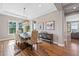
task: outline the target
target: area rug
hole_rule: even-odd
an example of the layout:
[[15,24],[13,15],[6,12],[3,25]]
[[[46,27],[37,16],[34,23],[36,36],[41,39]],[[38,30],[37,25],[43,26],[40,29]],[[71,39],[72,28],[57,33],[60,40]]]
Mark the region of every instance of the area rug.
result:
[[21,52],[21,50],[15,43],[14,48],[14,56],[15,56]]

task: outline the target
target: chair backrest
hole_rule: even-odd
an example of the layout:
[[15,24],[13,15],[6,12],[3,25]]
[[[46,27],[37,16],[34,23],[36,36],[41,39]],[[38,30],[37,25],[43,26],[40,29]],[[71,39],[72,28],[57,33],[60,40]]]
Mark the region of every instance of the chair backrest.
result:
[[15,35],[15,40],[19,42],[20,42],[20,35],[19,37],[20,32],[18,30],[17,33]]
[[38,31],[34,30],[32,32],[31,40],[33,43],[37,43],[38,35]]

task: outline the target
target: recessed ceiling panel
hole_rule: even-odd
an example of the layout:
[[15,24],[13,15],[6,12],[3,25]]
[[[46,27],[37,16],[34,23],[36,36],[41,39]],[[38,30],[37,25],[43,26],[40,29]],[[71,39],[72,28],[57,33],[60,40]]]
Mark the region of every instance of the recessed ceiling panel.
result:
[[[29,19],[33,19],[37,17],[41,16],[54,11],[57,10],[54,4],[52,3],[3,3],[3,11],[9,13],[17,15],[21,17],[25,16]],[[22,8],[26,8],[25,11],[24,13],[24,9]]]

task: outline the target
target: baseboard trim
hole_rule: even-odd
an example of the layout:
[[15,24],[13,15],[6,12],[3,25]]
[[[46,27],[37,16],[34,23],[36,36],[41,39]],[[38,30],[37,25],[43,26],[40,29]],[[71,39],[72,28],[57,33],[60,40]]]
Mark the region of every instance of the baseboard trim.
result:
[[0,41],[11,40],[14,38],[3,38],[1,39],[0,40]]
[[58,46],[64,47],[66,45],[58,43]]
[[55,44],[59,44],[57,42],[53,42]]
[[64,47],[64,44],[61,44],[57,42],[53,42],[53,43],[58,45],[59,46]]

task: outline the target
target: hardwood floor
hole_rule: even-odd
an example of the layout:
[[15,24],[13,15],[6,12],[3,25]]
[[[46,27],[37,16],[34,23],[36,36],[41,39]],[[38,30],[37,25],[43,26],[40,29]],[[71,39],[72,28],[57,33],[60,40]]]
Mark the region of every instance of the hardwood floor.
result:
[[[46,42],[42,42],[41,44],[38,45],[38,50],[31,50],[32,49],[26,48],[24,50],[20,50],[17,54],[15,54],[19,49],[18,48],[14,48],[15,47],[15,41],[14,40],[9,40],[9,41],[2,41],[0,42],[0,54],[1,56],[14,56],[15,55],[15,56],[72,56],[72,55],[79,55],[79,44],[77,44],[76,43],[74,44],[74,43],[72,43],[69,46],[66,46],[66,47],[60,47],[54,44],[50,44]],[[78,42],[78,41],[77,41]],[[75,45],[76,44],[76,45]]]
[[3,56],[10,56],[14,54],[14,45],[13,47],[14,43],[14,40],[10,40],[8,41],[1,41],[0,44],[0,55]]
[[75,56],[79,56],[79,39],[71,39],[71,44],[69,41],[69,44],[65,47],[68,49],[69,49],[71,54]]

